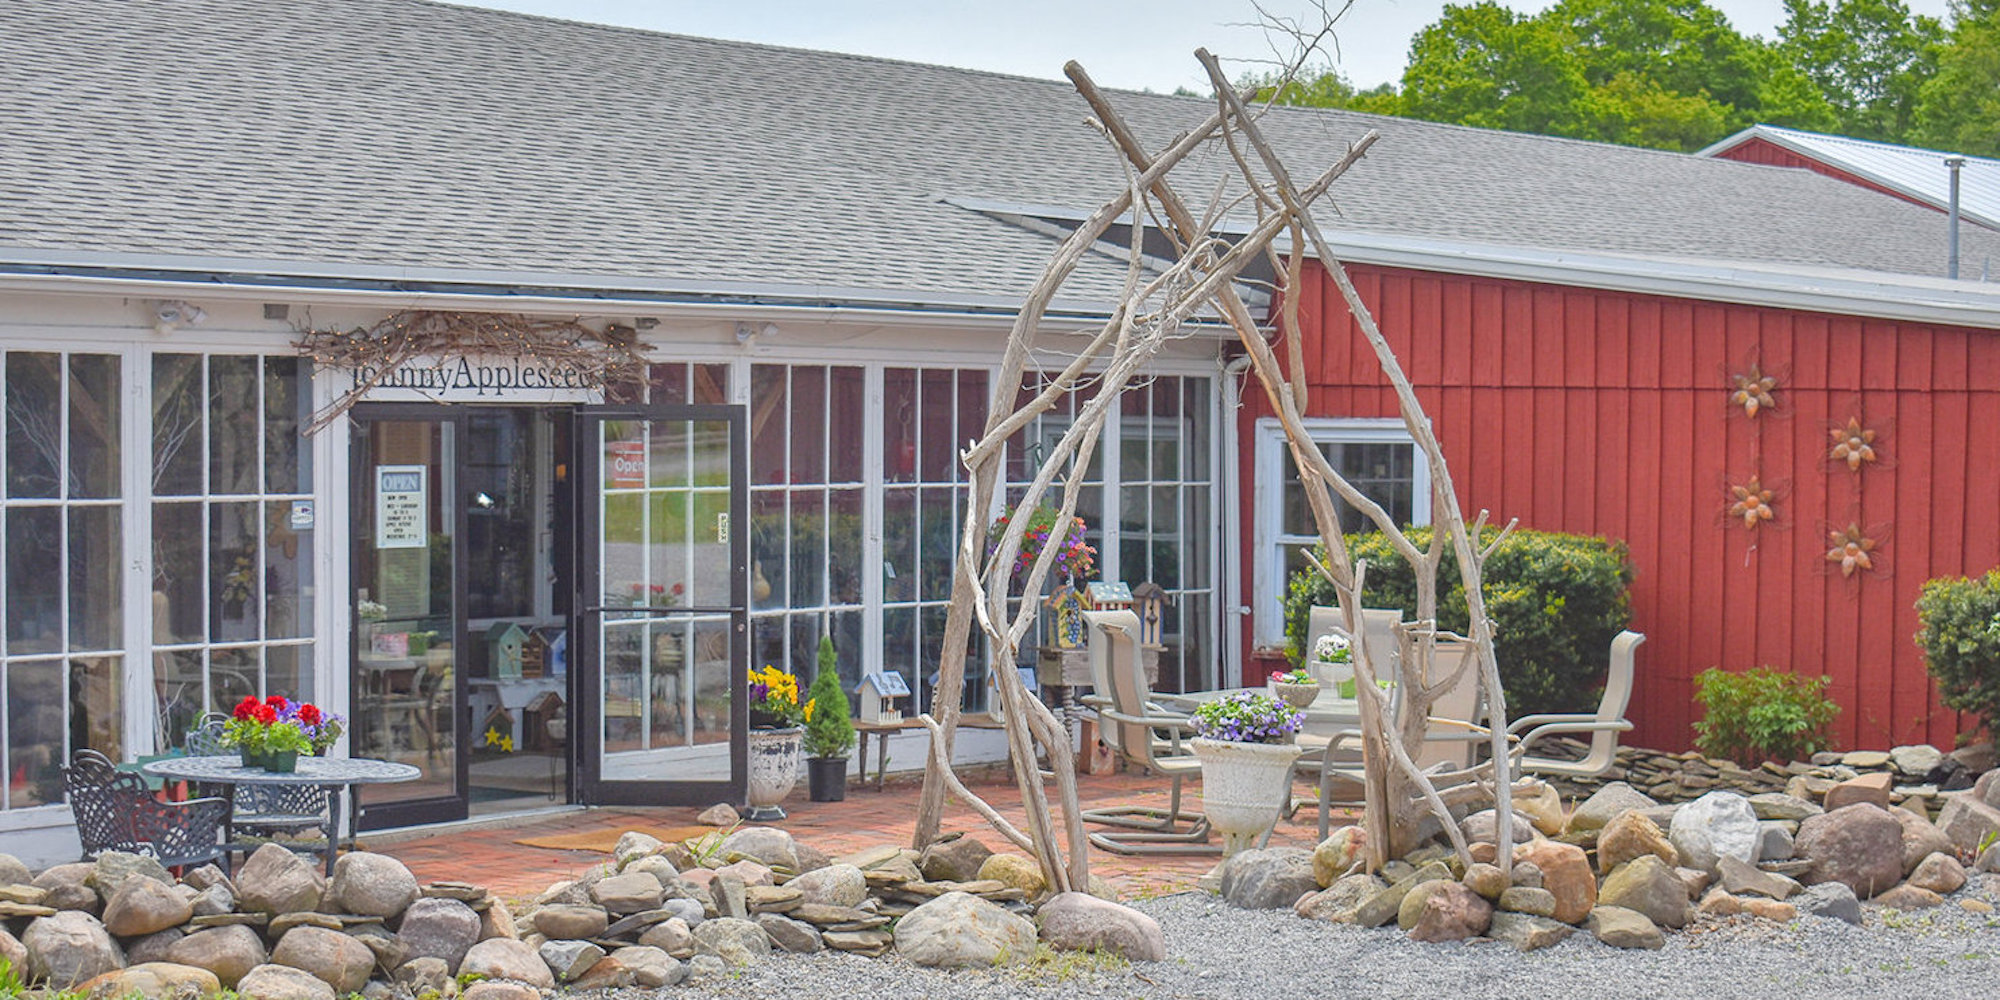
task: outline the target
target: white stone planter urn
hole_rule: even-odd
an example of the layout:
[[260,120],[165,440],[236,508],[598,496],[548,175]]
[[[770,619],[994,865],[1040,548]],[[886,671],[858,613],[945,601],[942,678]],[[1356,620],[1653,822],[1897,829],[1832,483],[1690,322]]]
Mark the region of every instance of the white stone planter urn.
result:
[[1223,836],[1224,857],[1231,856],[1252,845],[1274,827],[1281,808],[1290,803],[1292,767],[1303,749],[1294,743],[1252,743],[1193,738],[1188,745],[1201,763],[1203,810],[1213,828]]
[[802,726],[779,729],[751,729],[748,733],[748,769],[746,797],[749,808],[744,813],[744,819],[756,822],[768,822],[785,819],[787,814],[780,805],[795,786],[803,761]]

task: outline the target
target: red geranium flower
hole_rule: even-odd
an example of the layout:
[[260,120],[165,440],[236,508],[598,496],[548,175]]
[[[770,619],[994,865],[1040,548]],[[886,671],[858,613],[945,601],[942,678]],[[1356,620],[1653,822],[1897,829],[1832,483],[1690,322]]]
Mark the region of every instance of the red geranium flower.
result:
[[259,706],[258,700],[254,697],[246,697],[233,710],[233,718],[240,720],[250,718]]
[[321,711],[311,703],[302,703],[298,709],[297,716],[300,721],[308,725],[317,725],[321,720]]
[[285,710],[289,703],[285,697],[278,695],[273,695],[266,699],[266,705],[276,711],[281,712]]
[[265,704],[256,707],[252,712],[252,716],[257,723],[266,726],[275,724],[277,717],[277,711],[269,705]]

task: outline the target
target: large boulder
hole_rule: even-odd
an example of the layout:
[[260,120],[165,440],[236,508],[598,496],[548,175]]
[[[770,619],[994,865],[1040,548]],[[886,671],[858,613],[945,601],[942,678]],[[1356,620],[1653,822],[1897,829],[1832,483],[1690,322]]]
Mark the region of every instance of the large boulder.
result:
[[535,948],[517,939],[497,937],[476,943],[465,954],[460,964],[460,974],[477,975],[490,979],[516,980],[540,988],[554,988],[555,982],[549,966],[542,959]]
[[607,957],[630,969],[634,985],[642,987],[653,988],[678,984],[686,977],[686,969],[679,961],[659,948],[640,946],[627,946],[615,950]]
[[752,860],[767,867],[782,868],[792,872],[799,871],[798,854],[793,836],[786,830],[768,827],[746,827],[738,830],[726,837],[719,847],[718,854],[724,861],[732,861],[738,856]]
[[1933,853],[1950,852],[1953,848],[1951,841],[1922,813],[1904,808],[1890,809],[1890,815],[1898,821],[1902,828],[1902,862],[1906,873],[1913,871],[1920,862]]
[[313,926],[300,926],[287,931],[272,952],[270,963],[305,970],[328,984],[340,995],[356,992],[366,983],[376,963],[374,952],[359,940],[339,931]]
[[1868,803],[1856,803],[1803,821],[1794,847],[1799,857],[1813,863],[1802,879],[1809,884],[1831,881],[1843,882],[1861,898],[1868,898],[1897,884],[1903,878],[1902,849],[1902,827],[1887,809]]
[[264,913],[272,916],[317,910],[326,888],[325,879],[317,867],[289,849],[275,844],[265,844],[252,854],[235,878],[239,908],[246,912]]
[[1669,839],[1680,855],[1680,864],[1714,873],[1719,856],[1727,854],[1749,863],[1756,863],[1760,837],[1755,809],[1744,796],[1728,791],[1712,791],[1681,807],[1675,813],[1669,831]]
[[547,938],[554,940],[592,938],[604,933],[609,924],[609,916],[602,907],[567,904],[554,904],[540,907],[533,912],[531,919],[535,930]]
[[1318,891],[1320,887],[1314,873],[1313,852],[1300,848],[1283,847],[1244,850],[1225,860],[1219,868],[1220,890],[1225,903],[1248,909],[1271,909],[1290,908],[1304,895]]
[[1909,875],[1907,885],[1941,894],[1953,893],[1966,884],[1967,875],[1963,866],[1956,858],[1946,853],[1934,853],[1923,859]]
[[170,962],[169,951],[173,945],[186,936],[181,928],[175,927],[123,942],[127,966],[155,962]]
[[[775,947],[790,953],[807,954],[822,951],[825,946],[821,933],[814,925],[776,913],[759,913],[753,918],[769,937]],[[664,949],[653,948],[663,954],[668,954]]]
[[0,960],[5,960],[13,969],[24,970],[28,967],[28,955],[25,945],[2,925],[0,925]]
[[[693,941],[697,955],[715,957],[732,966],[744,966],[770,953],[771,943],[768,935],[758,924],[749,920],[728,917],[704,921],[693,929]],[[964,895],[962,892],[947,895]]]
[[479,940],[480,922],[478,914],[462,901],[440,898],[424,898],[416,901],[405,911],[398,935],[408,947],[410,957],[434,957],[444,960],[455,975],[465,954]]
[[51,916],[34,918],[21,938],[27,954],[27,979],[45,980],[58,989],[73,986],[124,966],[124,957],[119,947],[95,916],[81,910],[63,910]]
[[657,908],[663,899],[663,886],[656,877],[644,872],[634,871],[604,878],[591,887],[590,892],[592,899],[611,914],[624,915]]
[[1447,881],[1431,883],[1435,888],[1427,894],[1420,910],[1408,931],[1411,940],[1431,942],[1461,940],[1486,934],[1493,914],[1492,904],[1464,884]]
[[1524,913],[1503,911],[1494,913],[1486,933],[1489,938],[1511,944],[1519,951],[1529,951],[1551,946],[1569,937],[1574,930],[1572,926],[1547,917]]
[[235,992],[246,1000],[336,1000],[336,994],[332,987],[317,977],[302,970],[275,964],[265,964],[255,968],[240,979]]
[[92,1000],[176,1000],[183,997],[200,998],[213,996],[221,990],[221,984],[215,975],[205,969],[165,962],[149,962],[106,973],[82,985],[78,991]]
[[93,888],[104,902],[108,902],[129,878],[139,877],[170,885],[176,880],[154,857],[119,851],[103,851],[90,864],[90,871],[84,882]]
[[[1971,797],[1995,808],[2000,808],[2000,768],[1988,768],[1976,780],[1971,790]],[[1996,743],[1990,742],[1984,745],[1989,752],[1995,747]]]
[[[1451,880],[1451,870],[1441,861],[1431,861],[1365,900],[1352,912],[1352,922],[1362,927],[1375,927],[1398,918],[1402,905],[1412,891],[1430,882]],[[1294,907],[1304,903],[1303,899]]]
[[364,852],[341,855],[336,862],[332,881],[328,889],[328,900],[341,912],[394,919],[421,896],[417,879],[402,862],[386,855]]
[[1885,809],[1889,808],[1894,777],[1886,772],[1877,772],[1839,782],[1827,791],[1821,802],[1826,812],[1831,812],[1849,805],[1860,803],[1870,803]]
[[985,859],[993,854],[991,849],[976,838],[961,836],[949,841],[934,843],[924,850],[918,861],[919,869],[927,881],[954,881],[961,882],[974,880]]
[[601,946],[585,941],[548,941],[541,944],[538,950],[539,955],[557,980],[567,983],[580,979],[607,954]]
[[1642,913],[1654,923],[1665,927],[1680,928],[1687,923],[1689,902],[1686,886],[1671,866],[1655,855],[1647,854],[1633,859],[1611,872],[1599,890],[1598,907],[1620,907]]
[[[988,968],[996,965],[1025,963],[1033,957],[1038,933],[1032,922],[995,904],[964,892],[949,892],[917,907],[896,922],[894,937],[896,951],[913,964],[939,968]],[[1297,850],[1303,857],[1306,876],[1310,881],[1310,852]]]
[[1636,858],[1649,855],[1658,857],[1670,866],[1679,865],[1678,851],[1654,821],[1638,811],[1626,811],[1612,818],[1599,832],[1597,847],[1598,870],[1607,873]]
[[2000,809],[1968,793],[1958,793],[1947,797],[1936,824],[1939,830],[1960,850],[1977,851],[1986,837],[2000,831]]
[[26,865],[13,855],[0,852],[0,885],[28,885],[33,883],[33,873]]
[[1351,923],[1362,905],[1388,887],[1378,877],[1364,872],[1358,872],[1339,879],[1322,891],[1301,898],[1294,906],[1295,913],[1302,917],[1336,923]]
[[1042,905],[1035,915],[1040,937],[1060,950],[1092,950],[1112,952],[1136,961],[1160,961],[1165,959],[1165,944],[1162,929],[1154,918],[1137,910],[1084,893],[1072,891],[1056,895]]
[[1565,923],[1578,924],[1588,916],[1597,899],[1597,883],[1586,854],[1579,846],[1553,841],[1540,841],[1516,848],[1515,861],[1534,864],[1542,873],[1542,887],[1555,898],[1555,907],[1552,917]]
[[977,874],[979,880],[993,880],[1001,882],[1008,887],[1021,889],[1030,899],[1038,898],[1047,892],[1047,882],[1040,869],[1034,861],[1020,855],[1004,853],[994,853],[983,862]]
[[[803,902],[846,907],[856,907],[866,900],[868,894],[865,877],[860,869],[850,864],[833,864],[795,877],[787,886],[801,890]],[[973,875],[977,876],[980,869],[974,868]]]
[[1722,886],[1728,893],[1735,895],[1755,895],[1782,901],[1799,892],[1802,887],[1790,878],[1774,872],[1768,872],[1730,857],[1725,857],[1719,863],[1719,875]]
[[1517,783],[1512,800],[1514,810],[1530,819],[1536,830],[1551,837],[1562,833],[1567,820],[1562,804],[1561,795],[1554,786],[1539,781]]
[[633,861],[659,852],[665,845],[661,840],[641,831],[625,831],[617,840],[612,851],[617,869],[623,870]]
[[1841,920],[1847,923],[1859,926],[1863,922],[1859,900],[1852,889],[1842,882],[1825,882],[1810,887],[1791,900],[1800,913]]
[[1574,810],[1569,819],[1567,829],[1573,833],[1602,829],[1614,816],[1629,810],[1653,808],[1659,803],[1622,781],[1613,781],[1600,788]]
[[1921,744],[1894,747],[1890,752],[1890,763],[1898,772],[1920,781],[1945,761],[1945,754],[1933,746]]
[[684,960],[693,956],[695,951],[691,925],[684,919],[677,916],[648,928],[638,939],[640,945],[658,948],[677,959]]
[[1821,806],[1803,798],[1784,793],[1770,792],[1750,796],[1749,800],[1759,819],[1765,821],[1784,821],[1799,822],[1811,816],[1820,814],[1825,811]]
[[175,887],[148,877],[131,877],[125,879],[111,895],[104,910],[103,921],[105,929],[114,935],[127,938],[148,935],[186,923],[193,916],[189,899]]
[[262,937],[246,925],[231,925],[197,931],[178,940],[168,950],[167,959],[175,963],[202,968],[214,973],[224,986],[234,987],[249,971],[269,961]]
[[[1488,809],[1470,814],[1460,822],[1461,833],[1468,843],[1498,843],[1498,823],[1496,810]],[[1512,812],[1513,822],[1511,829],[1511,843],[1525,843],[1536,839],[1537,832],[1532,820],[1518,812]]]

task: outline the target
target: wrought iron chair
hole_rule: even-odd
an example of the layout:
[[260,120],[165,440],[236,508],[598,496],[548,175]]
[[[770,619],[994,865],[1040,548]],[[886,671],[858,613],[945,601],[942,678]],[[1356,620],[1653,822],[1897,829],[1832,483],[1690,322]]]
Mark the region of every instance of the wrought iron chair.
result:
[[200,864],[224,858],[224,849],[220,834],[230,804],[221,798],[201,798],[177,803],[161,801],[152,794],[141,776],[117,771],[111,761],[98,751],[76,750],[69,765],[62,769],[68,799],[75,817],[85,860],[92,860],[101,852],[116,850],[150,856],[169,867]]
[[[276,840],[297,851],[317,853],[325,846],[324,838],[299,840],[300,833],[324,830],[328,805],[328,792],[321,786],[272,786],[240,785],[234,791],[231,823],[239,840]],[[218,713],[207,713],[187,735],[183,746],[190,756],[220,755],[230,752],[223,739],[223,730],[228,718]]]

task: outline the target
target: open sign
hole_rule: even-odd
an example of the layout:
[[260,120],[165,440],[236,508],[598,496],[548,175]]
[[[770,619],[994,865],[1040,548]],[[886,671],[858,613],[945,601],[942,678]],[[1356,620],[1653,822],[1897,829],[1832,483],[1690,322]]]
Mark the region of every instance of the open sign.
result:
[[645,463],[645,441],[608,441],[605,446],[606,464],[605,487],[611,489],[630,489],[643,488],[647,485]]

